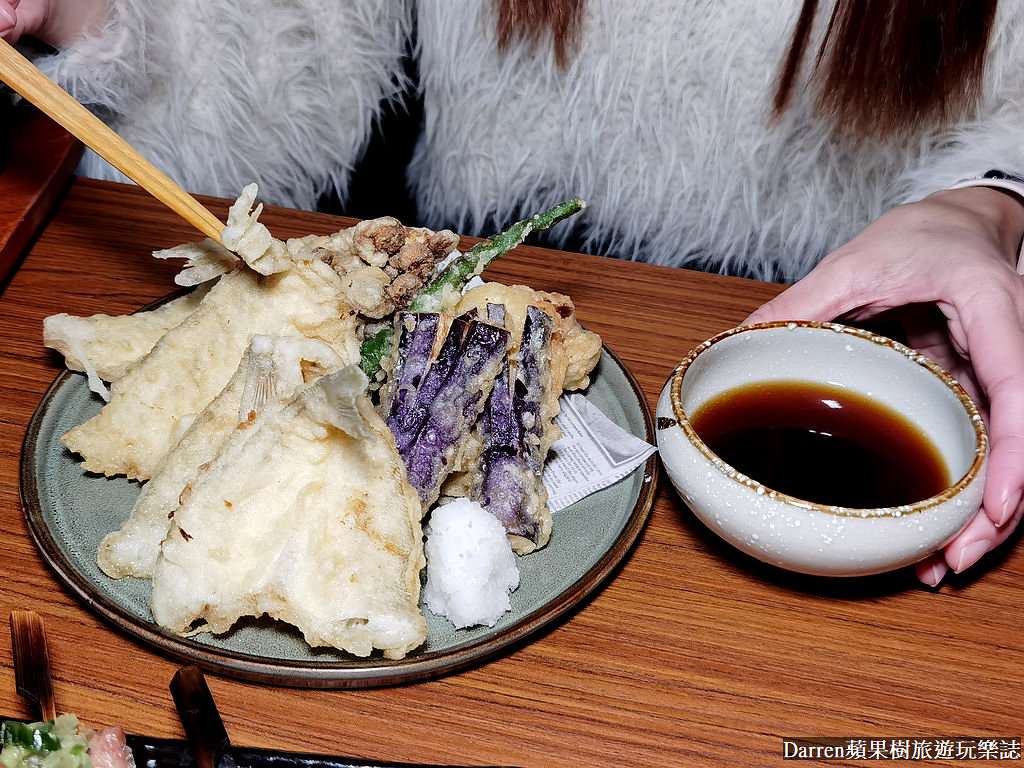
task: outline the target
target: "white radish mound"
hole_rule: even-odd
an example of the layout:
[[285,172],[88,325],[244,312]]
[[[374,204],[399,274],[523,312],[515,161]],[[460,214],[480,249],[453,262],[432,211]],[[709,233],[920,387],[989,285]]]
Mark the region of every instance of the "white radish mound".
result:
[[518,587],[520,578],[516,560],[501,523],[477,503],[467,499],[461,498],[432,510],[426,530],[425,552],[427,561],[427,577],[423,595],[427,607],[435,614],[445,617],[459,629],[479,625],[493,626],[501,616],[510,609],[510,593]]

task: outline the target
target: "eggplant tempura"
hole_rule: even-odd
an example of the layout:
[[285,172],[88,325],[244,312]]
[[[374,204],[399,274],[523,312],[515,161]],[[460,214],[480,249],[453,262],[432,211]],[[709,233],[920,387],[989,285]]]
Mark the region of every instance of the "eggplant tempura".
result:
[[546,456],[560,433],[554,421],[563,390],[585,388],[601,353],[601,337],[579,326],[571,299],[562,295],[535,291],[527,287],[486,283],[469,291],[454,308],[454,313],[405,313],[396,321],[398,341],[391,361],[388,381],[382,390],[380,409],[395,436],[413,486],[417,489],[426,511],[441,495],[470,497],[502,521],[514,550],[522,555],[546,545],[553,525],[542,478]]

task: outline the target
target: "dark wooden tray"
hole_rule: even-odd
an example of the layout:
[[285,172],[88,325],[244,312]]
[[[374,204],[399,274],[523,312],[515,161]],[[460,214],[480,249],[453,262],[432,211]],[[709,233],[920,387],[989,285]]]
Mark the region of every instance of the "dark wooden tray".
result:
[[9,106],[5,104],[0,119],[4,124],[0,171],[0,286],[5,285],[10,274],[17,266],[28,245],[39,231],[69,184],[82,152],[82,145],[63,128],[30,105]]

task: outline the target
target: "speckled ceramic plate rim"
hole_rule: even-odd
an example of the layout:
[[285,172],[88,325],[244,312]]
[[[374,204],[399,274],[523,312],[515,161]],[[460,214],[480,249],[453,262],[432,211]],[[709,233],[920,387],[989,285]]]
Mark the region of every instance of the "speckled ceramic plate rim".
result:
[[[23,444],[20,472],[22,500],[31,534],[45,561],[67,587],[94,611],[133,637],[171,656],[213,672],[249,681],[318,689],[376,687],[417,682],[449,674],[480,663],[549,626],[592,594],[627,556],[642,532],[654,499],[659,463],[655,453],[623,483],[635,479],[636,499],[618,514],[622,527],[606,551],[592,553],[592,563],[574,581],[554,597],[503,626],[499,623],[492,631],[478,631],[468,639],[433,651],[414,651],[400,661],[377,658],[330,661],[278,658],[248,654],[167,633],[151,622],[141,619],[109,593],[91,582],[55,536],[48,517],[60,513],[45,507],[40,493],[39,454],[49,446],[39,444],[54,401],[65,386],[87,388],[83,375],[64,371],[51,384],[32,417]],[[605,346],[592,386],[604,376],[610,362],[626,391],[612,391],[620,406],[643,424],[641,437],[654,446],[656,439],[652,414],[637,380],[617,355]],[[555,536],[558,532],[558,516],[569,510],[556,513]],[[597,493],[610,493],[615,486]]]

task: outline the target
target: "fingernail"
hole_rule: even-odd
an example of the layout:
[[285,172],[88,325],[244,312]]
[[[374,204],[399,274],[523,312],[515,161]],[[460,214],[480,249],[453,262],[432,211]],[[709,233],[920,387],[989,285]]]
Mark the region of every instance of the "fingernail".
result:
[[7,9],[0,7],[0,30],[6,31],[9,29],[14,27],[16,22],[15,19]]
[[1005,524],[1015,513],[1022,497],[1022,492],[1019,490],[1008,496],[1001,509],[999,518],[993,522],[998,526]]
[[944,562],[933,562],[921,567],[917,572],[918,579],[923,583],[931,587],[937,587],[946,573],[948,569]]
[[977,562],[991,547],[991,541],[988,539],[982,539],[967,545],[962,549],[957,563],[954,567],[955,573],[960,573]]

